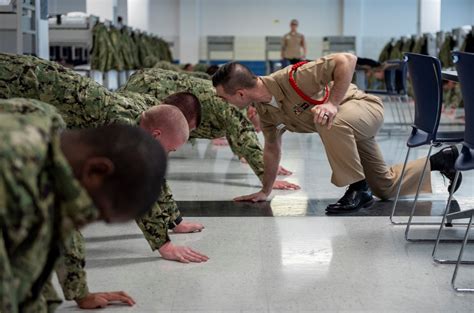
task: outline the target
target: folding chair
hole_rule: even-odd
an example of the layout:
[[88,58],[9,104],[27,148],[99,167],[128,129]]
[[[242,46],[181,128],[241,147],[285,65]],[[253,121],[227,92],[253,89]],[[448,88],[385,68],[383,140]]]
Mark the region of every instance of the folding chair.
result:
[[[438,130],[442,108],[442,88],[441,65],[438,59],[430,56],[411,53],[406,53],[405,56],[414,91],[415,105],[415,115],[411,133],[407,141],[408,148],[401,175],[398,185],[396,197],[394,202],[390,219],[391,223],[395,225],[408,225],[405,234],[405,238],[410,241],[418,241],[410,239],[408,235],[411,225],[438,225],[438,223],[430,222],[412,222],[415,212],[420,190],[424,179],[424,173],[428,164],[433,147],[439,147],[445,144],[453,144],[462,142],[464,135],[462,131],[439,132]],[[402,180],[405,174],[406,166],[408,162],[411,149],[422,146],[429,146],[429,149],[424,167],[423,173],[420,179],[410,215],[407,222],[402,222],[394,220],[400,193]]]

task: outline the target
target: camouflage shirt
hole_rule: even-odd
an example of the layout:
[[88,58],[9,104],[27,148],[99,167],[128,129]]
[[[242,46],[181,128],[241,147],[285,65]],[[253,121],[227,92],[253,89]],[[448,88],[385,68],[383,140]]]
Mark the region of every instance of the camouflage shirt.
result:
[[[115,122],[129,124],[137,124],[140,114],[147,108],[160,103],[156,98],[148,95],[141,95],[137,93],[118,94],[110,91],[89,79],[67,69],[56,63],[28,56],[18,56],[0,53],[0,98],[19,97],[25,95],[35,99],[46,100],[55,107],[54,112],[59,112],[69,128],[95,127]],[[154,251],[169,241],[168,231],[169,225],[175,225],[181,220],[180,212],[172,196],[171,190],[166,183],[164,189],[155,205],[147,215],[137,220],[137,224],[144,232],[145,237]],[[84,248],[80,246],[73,246],[66,254],[65,260],[68,269],[60,279],[66,299],[74,299],[83,297],[87,292],[85,274],[83,270],[84,262],[80,250]],[[28,102],[9,102],[3,104],[4,110],[21,113],[41,112],[45,114],[52,110],[50,106],[40,102],[32,101]],[[73,243],[81,242],[78,238]],[[78,84],[83,87],[77,89]]]
[[211,82],[206,80],[192,77],[182,73],[156,68],[140,70],[130,77],[126,85],[119,89],[118,93],[129,92],[133,92],[150,95],[160,100],[171,94],[178,92],[187,91],[192,93],[197,96],[201,103],[202,107],[202,121],[200,126],[190,134],[190,138],[214,139],[225,136],[233,152],[240,157],[245,158],[257,176],[261,179],[263,178],[263,151],[256,135],[255,130],[252,124],[242,112],[229,105],[217,96]]
[[80,75],[54,62],[44,60],[30,56],[22,56],[0,53],[0,98],[6,99],[16,97],[22,97],[40,100],[55,106],[63,117],[68,127],[73,128],[96,127],[112,123],[134,124],[138,116],[151,105],[160,103],[155,99],[146,95],[137,95],[132,99],[116,93],[109,91],[104,87],[89,78]]
[[[41,291],[52,271],[61,251],[67,243],[68,234],[76,227],[97,219],[98,212],[87,194],[74,177],[70,167],[60,149],[58,131],[61,127],[56,118],[41,116],[20,116],[0,112],[0,225],[2,230],[0,237],[0,312],[46,312],[46,307],[38,304],[45,301],[41,296]],[[0,101],[0,106],[5,102]]]

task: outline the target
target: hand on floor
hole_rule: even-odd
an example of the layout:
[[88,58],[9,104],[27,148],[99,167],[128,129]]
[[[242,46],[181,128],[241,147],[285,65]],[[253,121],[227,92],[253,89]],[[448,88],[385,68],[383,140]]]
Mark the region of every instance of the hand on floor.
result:
[[215,146],[227,146],[229,145],[227,139],[225,138],[217,138],[212,140],[212,144]]
[[202,224],[198,223],[188,222],[182,221],[179,225],[175,226],[172,230],[176,233],[186,233],[201,232],[204,228],[204,226]]
[[169,241],[159,249],[161,255],[164,259],[176,261],[184,263],[188,263],[193,262],[197,263],[206,262],[209,258],[206,256],[195,251],[188,247],[180,246],[176,246],[171,243]]
[[116,292],[106,292],[92,293],[88,293],[87,296],[79,300],[75,300],[78,305],[81,309],[90,309],[103,308],[115,302],[120,302],[127,305],[132,306],[136,303],[128,294],[122,291]]
[[242,196],[235,198],[234,197],[234,201],[241,202],[257,202],[266,201],[268,196],[265,193],[261,191],[253,194]]
[[300,186],[292,183],[281,180],[276,180],[274,184],[273,185],[273,189],[280,190],[299,190],[300,188]]
[[279,166],[279,168],[277,174],[277,175],[284,176],[289,176],[293,174],[292,172],[286,169],[282,166]]

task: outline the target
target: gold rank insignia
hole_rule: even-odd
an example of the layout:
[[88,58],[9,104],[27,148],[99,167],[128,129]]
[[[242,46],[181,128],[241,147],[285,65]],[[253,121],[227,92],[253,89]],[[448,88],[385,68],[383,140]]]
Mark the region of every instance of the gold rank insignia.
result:
[[299,115],[305,111],[312,106],[311,104],[304,102],[306,103],[298,104],[297,104],[293,106],[293,110],[294,114],[298,116]]

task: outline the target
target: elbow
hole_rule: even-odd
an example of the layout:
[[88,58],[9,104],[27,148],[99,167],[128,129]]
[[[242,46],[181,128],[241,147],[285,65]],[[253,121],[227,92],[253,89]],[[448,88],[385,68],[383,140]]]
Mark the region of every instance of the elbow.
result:
[[346,53],[345,56],[347,61],[351,68],[355,69],[357,63],[357,59],[358,59],[356,55],[350,53]]
[[355,54],[347,53],[340,53],[338,56],[339,62],[343,64],[352,68],[355,68],[357,61],[357,56],[353,55]]

